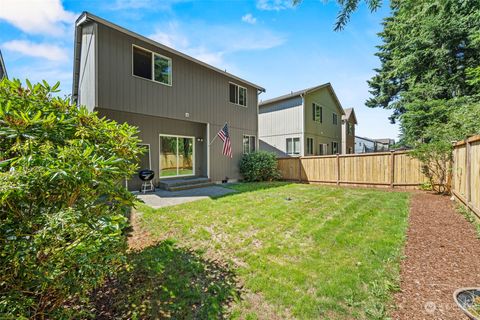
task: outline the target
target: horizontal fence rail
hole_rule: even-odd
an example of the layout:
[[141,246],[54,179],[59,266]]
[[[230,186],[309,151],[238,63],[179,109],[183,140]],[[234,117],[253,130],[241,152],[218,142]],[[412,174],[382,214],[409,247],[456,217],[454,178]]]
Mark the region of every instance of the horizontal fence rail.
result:
[[475,136],[466,140],[459,142],[454,145],[452,171],[452,194],[470,210],[476,214],[480,219],[480,136]]
[[427,178],[422,172],[422,165],[420,161],[414,158],[410,157],[406,151],[399,151],[395,152],[390,152],[359,154],[302,157],[290,158],[278,158],[278,168],[283,179],[303,182],[342,185],[372,186],[379,187],[386,187],[417,188],[424,183],[428,182]]

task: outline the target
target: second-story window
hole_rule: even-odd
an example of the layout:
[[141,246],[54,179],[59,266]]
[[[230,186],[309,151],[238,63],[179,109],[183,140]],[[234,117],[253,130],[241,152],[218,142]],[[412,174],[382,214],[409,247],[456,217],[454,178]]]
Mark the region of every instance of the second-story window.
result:
[[338,121],[338,117],[336,113],[333,113],[333,124],[336,125],[337,125]]
[[150,80],[168,85],[172,85],[172,60],[169,58],[161,55],[139,47],[133,45],[133,75],[149,80]]
[[247,107],[247,89],[233,83],[229,83],[229,101],[232,103],[243,106]]
[[349,135],[353,135],[354,129],[354,124],[350,123],[348,123],[348,133]]
[[314,103],[312,104],[313,116],[313,121],[321,123],[322,121],[322,108],[321,106]]

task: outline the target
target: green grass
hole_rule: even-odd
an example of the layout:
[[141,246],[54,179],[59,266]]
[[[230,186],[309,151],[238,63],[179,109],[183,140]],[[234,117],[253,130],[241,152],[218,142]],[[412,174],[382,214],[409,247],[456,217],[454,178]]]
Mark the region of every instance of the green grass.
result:
[[297,184],[273,183],[231,185],[240,193],[216,199],[209,199],[155,210],[145,205],[140,205],[143,226],[158,240],[172,239],[180,248],[191,248],[202,251],[201,256],[220,261],[225,261],[234,268],[239,281],[243,286],[241,295],[233,306],[221,302],[223,310],[228,307],[233,318],[252,319],[265,318],[334,319],[380,319],[386,316],[385,312],[389,305],[391,292],[398,287],[398,267],[404,241],[407,224],[409,193],[387,192],[369,189],[353,189]]

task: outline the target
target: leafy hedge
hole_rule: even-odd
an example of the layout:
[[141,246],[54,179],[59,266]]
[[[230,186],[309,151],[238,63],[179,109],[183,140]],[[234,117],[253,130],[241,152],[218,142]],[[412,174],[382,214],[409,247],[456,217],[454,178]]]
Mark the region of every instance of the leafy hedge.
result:
[[7,318],[82,318],[89,315],[80,308],[65,308],[67,304],[85,305],[89,292],[124,263],[126,246],[125,229],[127,225],[125,210],[132,205],[133,197],[123,186],[124,179],[133,173],[141,150],[137,146],[137,131],[134,127],[99,118],[96,114],[70,104],[69,99],[52,96],[60,84],[51,87],[46,83],[33,85],[28,82],[25,88],[18,80],[10,81],[5,79],[0,82],[0,270],[0,314]]
[[276,155],[273,153],[263,151],[259,151],[254,153],[244,154],[240,162],[240,171],[245,181],[251,182],[258,181],[270,181],[278,179],[280,175],[277,168],[277,162]]

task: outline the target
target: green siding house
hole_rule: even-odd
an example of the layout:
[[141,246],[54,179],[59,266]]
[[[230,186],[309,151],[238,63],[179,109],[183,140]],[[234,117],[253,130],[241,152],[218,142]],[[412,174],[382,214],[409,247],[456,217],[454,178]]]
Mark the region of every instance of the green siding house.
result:
[[298,156],[325,155],[341,153],[342,139],[342,117],[345,113],[330,83],[321,85],[260,102],[259,107],[259,137],[260,149],[275,152],[280,156]]

